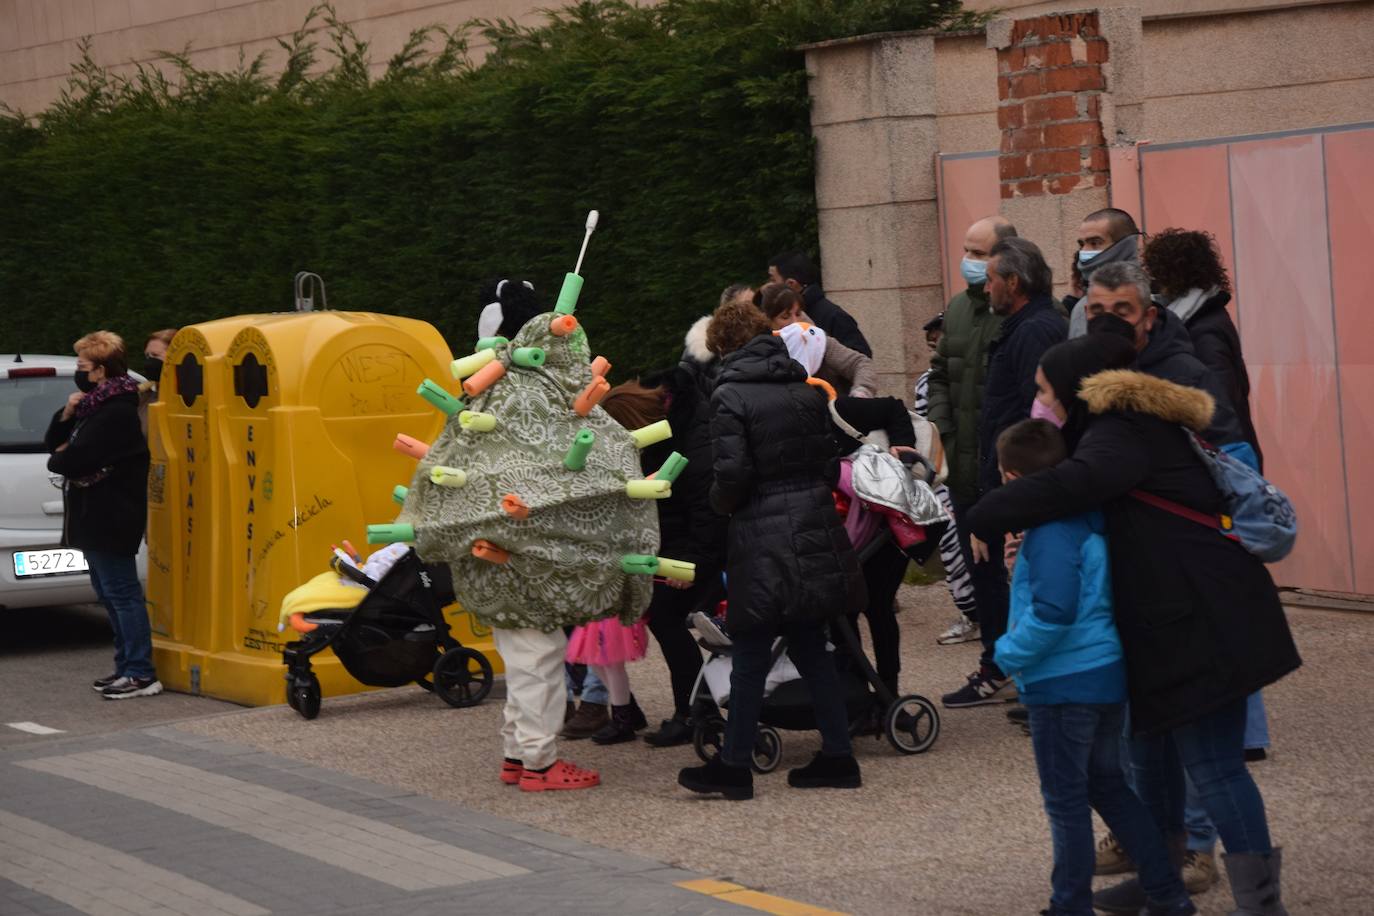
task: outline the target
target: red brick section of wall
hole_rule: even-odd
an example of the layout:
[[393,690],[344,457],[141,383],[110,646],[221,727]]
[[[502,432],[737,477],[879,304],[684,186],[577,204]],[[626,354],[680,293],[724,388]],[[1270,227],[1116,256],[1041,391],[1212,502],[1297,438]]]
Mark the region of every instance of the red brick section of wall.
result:
[[1106,186],[1108,178],[1108,155],[1100,119],[1100,97],[1106,87],[1102,65],[1108,58],[1108,42],[1100,35],[1097,12],[1043,16],[1015,22],[1010,46],[997,51],[999,104],[997,120],[1002,131],[1000,166],[1001,198],[1070,192],[1077,189]]

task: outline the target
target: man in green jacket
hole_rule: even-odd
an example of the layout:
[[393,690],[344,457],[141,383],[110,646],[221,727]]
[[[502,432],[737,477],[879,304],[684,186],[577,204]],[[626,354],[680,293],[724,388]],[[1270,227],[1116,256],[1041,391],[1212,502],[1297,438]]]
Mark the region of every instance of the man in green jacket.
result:
[[[974,564],[961,518],[978,499],[978,457],[977,433],[989,344],[998,336],[1002,318],[991,311],[985,289],[987,259],[992,248],[1001,239],[1017,236],[1014,226],[1003,217],[995,216],[978,220],[967,229],[960,272],[969,287],[952,297],[945,312],[944,333],[932,359],[929,377],[929,418],[940,431],[949,467],[948,482],[965,565],[972,572],[975,601],[981,598],[978,572]],[[937,640],[942,646],[980,639],[976,611],[962,615]]]

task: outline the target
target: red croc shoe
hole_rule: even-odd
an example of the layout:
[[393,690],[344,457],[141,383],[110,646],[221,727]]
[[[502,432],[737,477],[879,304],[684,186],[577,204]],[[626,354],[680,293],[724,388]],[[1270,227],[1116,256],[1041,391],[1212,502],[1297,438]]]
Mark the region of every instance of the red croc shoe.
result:
[[562,760],[557,760],[550,768],[542,772],[525,769],[519,779],[519,787],[521,791],[536,792],[550,790],[567,790],[591,788],[600,784],[599,772],[583,769]]
[[512,761],[507,759],[503,759],[500,770],[500,780],[504,785],[519,785],[522,776],[525,771],[521,763]]

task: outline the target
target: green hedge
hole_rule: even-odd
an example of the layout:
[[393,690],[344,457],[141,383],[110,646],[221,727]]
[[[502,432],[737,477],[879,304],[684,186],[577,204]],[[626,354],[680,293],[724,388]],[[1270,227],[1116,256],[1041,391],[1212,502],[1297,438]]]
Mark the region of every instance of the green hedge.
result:
[[[673,360],[687,322],[710,309],[724,284],[763,276],[766,257],[778,249],[816,249],[814,177],[802,43],[883,30],[968,25],[957,1],[902,3],[886,0],[671,0],[645,9],[607,0],[566,7],[537,29],[491,22],[419,31],[379,78],[368,79],[369,50],[325,5],[283,47],[286,71],[269,79],[260,58],[226,74],[198,71],[180,54],[168,55],[163,69],[141,67],[131,78],[115,78],[84,57],[61,100],[36,118],[0,117],[0,349],[66,353],[77,335],[108,326],[139,342],[148,330],[240,313],[291,309],[291,277],[302,268],[324,275],[332,308],[398,313],[430,320],[460,352],[474,337],[479,281],[490,277],[529,276],[550,303],[576,256],[586,210],[597,207],[603,216],[585,266],[582,311],[597,349],[612,358],[620,376]],[[494,47],[480,68],[470,65],[465,45],[477,33]]]

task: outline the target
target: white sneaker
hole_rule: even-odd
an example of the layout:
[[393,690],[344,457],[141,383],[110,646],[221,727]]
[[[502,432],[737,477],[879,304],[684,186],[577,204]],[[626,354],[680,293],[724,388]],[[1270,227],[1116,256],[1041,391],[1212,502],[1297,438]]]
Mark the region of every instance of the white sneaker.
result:
[[980,626],[976,621],[972,621],[961,614],[952,625],[937,638],[937,645],[953,645],[978,640],[980,636]]

